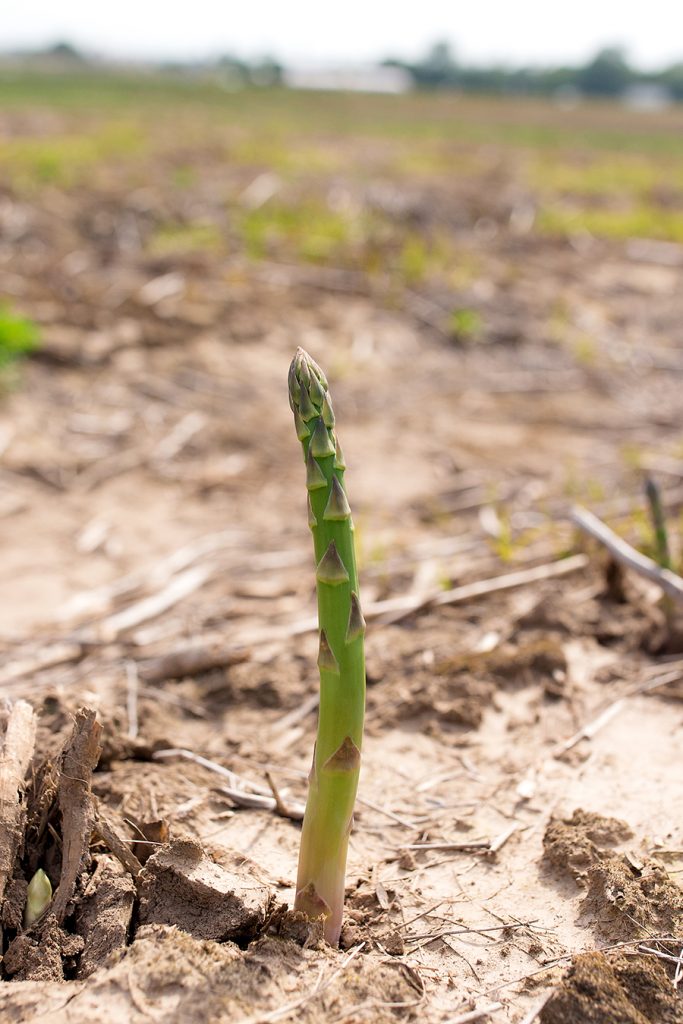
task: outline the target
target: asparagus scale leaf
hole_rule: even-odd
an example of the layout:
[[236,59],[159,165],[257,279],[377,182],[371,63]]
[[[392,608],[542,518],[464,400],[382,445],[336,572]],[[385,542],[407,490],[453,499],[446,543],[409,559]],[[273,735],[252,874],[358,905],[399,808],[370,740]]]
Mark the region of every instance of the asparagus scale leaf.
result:
[[325,939],[334,946],[338,943],[342,920],[347,850],[359,777],[365,700],[364,621],[360,604],[354,545],[354,529],[344,483],[345,462],[335,434],[335,420],[327,381],[322,370],[306,352],[299,347],[289,370],[289,397],[298,437],[303,448],[308,496],[308,521],[314,541],[319,622],[319,649],[320,699],[318,729],[301,840],[295,906],[313,919],[323,917]]

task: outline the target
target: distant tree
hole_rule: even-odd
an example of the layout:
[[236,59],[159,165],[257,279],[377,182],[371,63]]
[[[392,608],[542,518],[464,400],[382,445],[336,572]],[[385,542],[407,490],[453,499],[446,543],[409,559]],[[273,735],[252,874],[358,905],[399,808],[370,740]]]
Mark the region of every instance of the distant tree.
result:
[[444,39],[433,44],[423,59],[412,65],[408,64],[403,66],[413,75],[417,85],[428,88],[440,88],[453,86],[457,84],[458,76],[458,66],[455,60],[450,43]]
[[224,54],[216,60],[216,66],[230,71],[244,75],[248,72],[248,64],[244,61],[230,54]]
[[654,77],[654,81],[668,90],[673,99],[679,101],[683,100],[683,61],[665,69]]
[[627,61],[624,51],[619,47],[608,47],[599,51],[591,61],[576,72],[576,84],[581,91],[587,95],[598,96],[618,96],[637,78]]
[[575,67],[567,66],[539,68],[464,65],[457,61],[448,42],[443,40],[435,42],[422,59],[412,63],[393,58],[383,61],[382,66],[402,69],[411,75],[416,86],[423,89],[457,89],[470,93],[525,95],[542,95],[575,97],[581,94],[602,97],[617,97],[623,94],[629,86],[639,84],[657,85],[664,89],[676,100],[683,100],[683,62],[656,73],[642,73],[631,67],[623,50],[615,46],[602,49],[583,66]]
[[214,66],[220,80],[228,87],[240,87],[249,81],[250,69],[248,63],[232,55],[226,54],[217,59]]
[[275,86],[281,84],[283,79],[283,65],[271,56],[267,56],[252,64],[249,70],[250,80],[252,84],[266,87]]
[[449,42],[445,40],[441,40],[434,43],[430,49],[427,55],[422,62],[423,67],[432,69],[447,74],[451,72],[456,66],[456,62],[454,58],[451,46]]
[[66,41],[59,41],[45,48],[41,55],[50,58],[58,59],[59,61],[83,64],[87,62],[86,56],[72,44]]

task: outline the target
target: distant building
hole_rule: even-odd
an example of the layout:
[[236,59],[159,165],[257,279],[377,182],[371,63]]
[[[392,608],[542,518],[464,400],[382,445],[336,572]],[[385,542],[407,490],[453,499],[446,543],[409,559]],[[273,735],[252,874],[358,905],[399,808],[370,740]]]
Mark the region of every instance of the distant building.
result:
[[622,99],[626,106],[634,110],[651,111],[657,111],[670,106],[673,102],[673,97],[670,91],[666,87],[656,83],[638,83],[630,86],[623,92]]
[[413,78],[406,69],[394,67],[370,66],[352,67],[337,68],[288,68],[283,71],[283,83],[290,88],[299,89],[401,94],[409,91],[413,86]]

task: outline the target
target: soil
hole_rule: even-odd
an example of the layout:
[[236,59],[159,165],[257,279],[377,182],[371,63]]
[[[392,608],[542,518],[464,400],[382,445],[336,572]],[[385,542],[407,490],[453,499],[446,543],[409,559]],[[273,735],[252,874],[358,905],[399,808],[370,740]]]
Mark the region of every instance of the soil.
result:
[[683,1007],[673,991],[670,980],[664,968],[650,958],[641,955],[628,957],[621,953],[608,957],[600,952],[582,954],[576,958],[564,981],[539,1014],[542,1024],[601,1024],[608,1021],[615,1024],[676,1024],[683,1019]]
[[[0,250],[0,289],[43,325],[44,344],[0,402],[0,677],[3,730],[21,699],[36,709],[37,738],[13,798],[22,808],[4,905],[0,1016],[7,1021],[89,1022],[421,1021],[434,1024],[497,1001],[490,1020],[519,1022],[545,997],[543,1024],[678,1022],[683,1016],[673,978],[683,938],[680,748],[683,722],[680,649],[656,587],[612,569],[605,552],[577,535],[567,519],[571,500],[580,500],[636,544],[644,531],[641,469],[655,471],[672,523],[683,508],[678,330],[683,314],[680,268],[634,256],[627,242],[554,238],[511,228],[505,191],[470,178],[417,197],[434,222],[451,210],[463,261],[477,261],[473,291],[490,324],[476,344],[446,335],[381,291],[348,289],[320,269],[200,252],[159,257],[135,241],[149,223],[220,214],[224,186],[236,196],[263,168],[228,165],[207,146],[197,178],[179,191],[169,173],[187,158],[170,136],[130,174],[102,170],[82,188],[50,186],[28,197],[6,187],[0,214],[18,235]],[[315,599],[302,470],[286,396],[287,366],[298,344],[308,349],[329,374],[357,531],[367,632],[368,704],[361,785],[350,849],[342,949],[327,948],[315,927],[291,912],[302,805],[315,733]],[[568,573],[450,603],[425,600],[452,588],[551,563],[574,553],[589,555]],[[590,360],[550,336],[548,325],[560,303],[596,338]],[[26,932],[21,928],[27,883],[42,866],[57,893],[51,910]],[[49,123],[5,112],[8,133],[50,132]],[[408,596],[418,608],[408,614],[378,603]],[[503,159],[496,172],[514,194],[514,164]],[[481,227],[482,210],[499,225],[492,234]],[[609,707],[616,713],[582,734]]]
[[561,871],[569,871],[579,884],[584,881],[590,869],[608,859],[605,849],[624,842],[634,837],[626,822],[577,809],[570,818],[562,820],[551,820],[545,831],[544,840],[544,856],[546,861]]

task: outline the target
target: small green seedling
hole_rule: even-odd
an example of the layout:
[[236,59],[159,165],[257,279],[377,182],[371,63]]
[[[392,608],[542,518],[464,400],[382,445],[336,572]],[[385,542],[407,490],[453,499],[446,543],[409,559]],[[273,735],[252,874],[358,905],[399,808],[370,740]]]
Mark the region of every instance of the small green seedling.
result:
[[650,476],[645,479],[645,493],[648,504],[654,538],[655,559],[660,566],[665,569],[672,569],[672,563],[669,544],[667,525],[659,488],[656,483]]
[[52,888],[49,878],[42,869],[37,869],[28,885],[27,894],[27,899],[24,911],[24,928],[28,929],[42,916],[52,900]]
[[39,330],[33,322],[12,312],[8,306],[0,304],[0,371],[16,360],[30,353],[37,347],[39,340]]
[[344,484],[345,461],[334,431],[335,423],[326,376],[306,352],[299,348],[289,370],[289,396],[298,437],[303,446],[308,496],[308,522],[314,538],[319,624],[320,705],[317,738],[313,759],[300,850],[295,907],[312,919],[324,918],[324,937],[332,946],[338,943],[342,920],[347,850],[359,777],[365,700],[364,632],[365,624],[360,605],[354,545],[354,529]]

